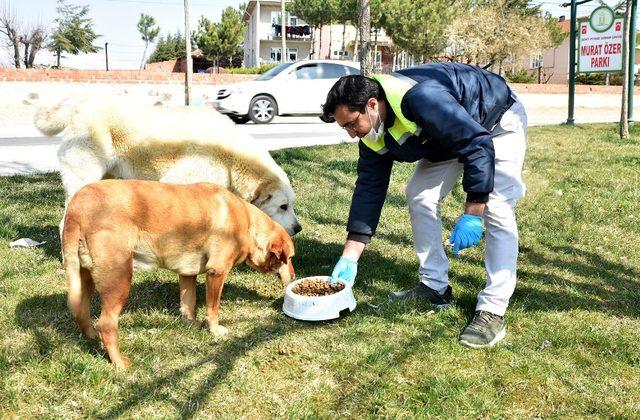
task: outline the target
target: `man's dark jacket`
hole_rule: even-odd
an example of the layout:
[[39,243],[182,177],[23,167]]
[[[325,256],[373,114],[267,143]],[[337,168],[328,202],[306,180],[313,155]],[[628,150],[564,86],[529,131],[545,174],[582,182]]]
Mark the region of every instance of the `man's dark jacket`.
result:
[[395,118],[393,111],[387,102],[384,142],[388,152],[380,154],[370,149],[360,140],[359,147],[358,174],[347,225],[348,238],[367,243],[375,232],[387,192],[393,161],[415,162],[423,158],[435,163],[456,158],[464,165],[462,185],[469,202],[486,202],[494,184],[494,150],[490,133],[503,114],[515,102],[515,97],[503,78],[478,67],[455,63],[435,63],[401,70],[395,72],[418,82],[402,97],[401,110],[406,118],[416,123],[422,130],[419,135],[410,137],[400,146],[385,129],[393,125]]

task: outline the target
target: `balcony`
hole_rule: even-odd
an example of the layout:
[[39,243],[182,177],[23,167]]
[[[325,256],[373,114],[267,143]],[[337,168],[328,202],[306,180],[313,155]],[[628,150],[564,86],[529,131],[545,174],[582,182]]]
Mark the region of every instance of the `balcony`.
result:
[[[286,36],[286,40],[296,41],[311,41],[311,33],[312,29],[307,25],[299,25],[297,26],[287,26],[286,29],[287,34]],[[267,34],[267,40],[282,40],[282,31],[280,25],[273,24],[270,30]]]

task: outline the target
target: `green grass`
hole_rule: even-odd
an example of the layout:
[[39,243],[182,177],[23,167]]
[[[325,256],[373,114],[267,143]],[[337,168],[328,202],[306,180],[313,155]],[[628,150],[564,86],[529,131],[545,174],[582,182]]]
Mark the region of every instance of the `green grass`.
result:
[[[484,286],[483,246],[465,251],[463,258],[451,260],[450,274],[456,304],[450,311],[433,313],[417,303],[385,304],[376,309],[366,303],[383,301],[388,292],[413,286],[417,280],[417,259],[413,252],[404,189],[413,165],[396,164],[379,231],[361,260],[355,292],[358,306],[354,313],[334,322],[308,323],[291,320],[281,313],[282,291],[277,280],[240,267],[233,271],[223,293],[221,323],[232,330],[227,339],[217,342],[202,328],[189,328],[178,319],[178,287],[176,275],[167,271],[136,273],[129,300],[121,318],[121,347],[134,363],[129,371],[119,372],[110,367],[100,343],[81,337],[67,310],[64,279],[59,258],[57,227],[62,212],[63,192],[57,175],[0,178],[0,278],[0,415],[27,417],[182,417],[186,418],[345,417],[636,417],[640,407],[640,128],[632,127],[632,140],[619,141],[613,125],[531,128],[525,175],[529,194],[518,206],[521,240],[519,282],[507,313],[508,337],[493,349],[473,351],[459,345],[456,338],[475,308],[475,294]],[[356,173],[357,148],[353,143],[335,146],[284,150],[274,156],[289,174],[297,194],[297,210],[305,229],[295,238],[297,276],[329,273],[346,235],[344,226]],[[463,194],[459,187],[444,201],[443,216],[447,235],[462,206]],[[7,242],[24,236],[49,242],[36,250],[8,249]],[[198,285],[198,318],[203,319],[203,284]],[[100,308],[96,299],[93,310],[96,317]]]

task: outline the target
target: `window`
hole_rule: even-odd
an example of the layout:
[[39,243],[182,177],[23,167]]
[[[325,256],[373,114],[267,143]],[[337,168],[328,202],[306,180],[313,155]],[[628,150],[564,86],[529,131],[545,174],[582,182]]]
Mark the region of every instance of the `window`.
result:
[[281,23],[281,13],[278,11],[272,11],[271,14],[271,23],[276,25],[280,25]]
[[[276,25],[280,25],[281,23],[281,12],[279,11],[271,11],[271,23]],[[298,24],[298,17],[296,16],[292,16],[285,12],[286,19],[284,20],[287,22],[287,26],[297,26]]]
[[373,63],[372,63],[374,68],[376,69],[380,69],[381,68],[382,60],[382,52],[379,50],[374,52]]
[[361,74],[359,69],[349,66],[344,66],[346,74],[349,75],[359,75]]
[[293,64],[294,63],[283,63],[271,69],[264,73],[255,80],[269,80],[271,79],[285,70]]
[[[271,50],[270,55],[270,59],[273,61],[277,62],[281,61],[281,48],[279,47],[272,47]],[[288,61],[297,61],[298,57],[298,48],[287,48],[288,54]]]
[[297,68],[294,72],[296,79],[302,80],[306,80],[317,79],[322,78],[322,69],[316,64],[311,64],[309,65],[305,65]]
[[531,57],[530,64],[530,69],[536,69],[542,67],[542,57],[540,54],[539,56],[533,57]]
[[337,64],[326,63],[322,63],[318,65],[321,67],[320,78],[327,79],[339,78],[345,76],[349,74],[345,66]]

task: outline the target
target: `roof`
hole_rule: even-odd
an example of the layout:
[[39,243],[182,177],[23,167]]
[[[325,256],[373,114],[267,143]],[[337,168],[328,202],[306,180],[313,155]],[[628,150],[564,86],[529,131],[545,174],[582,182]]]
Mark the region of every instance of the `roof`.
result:
[[[254,0],[250,0],[247,5],[246,10],[243,16],[243,21],[248,21],[250,16],[251,17],[258,2],[258,1]],[[266,0],[264,1],[260,1],[260,4],[264,4],[272,6],[276,6],[280,7],[281,3],[281,1],[277,0]],[[290,2],[293,0],[285,0],[285,4]]]

